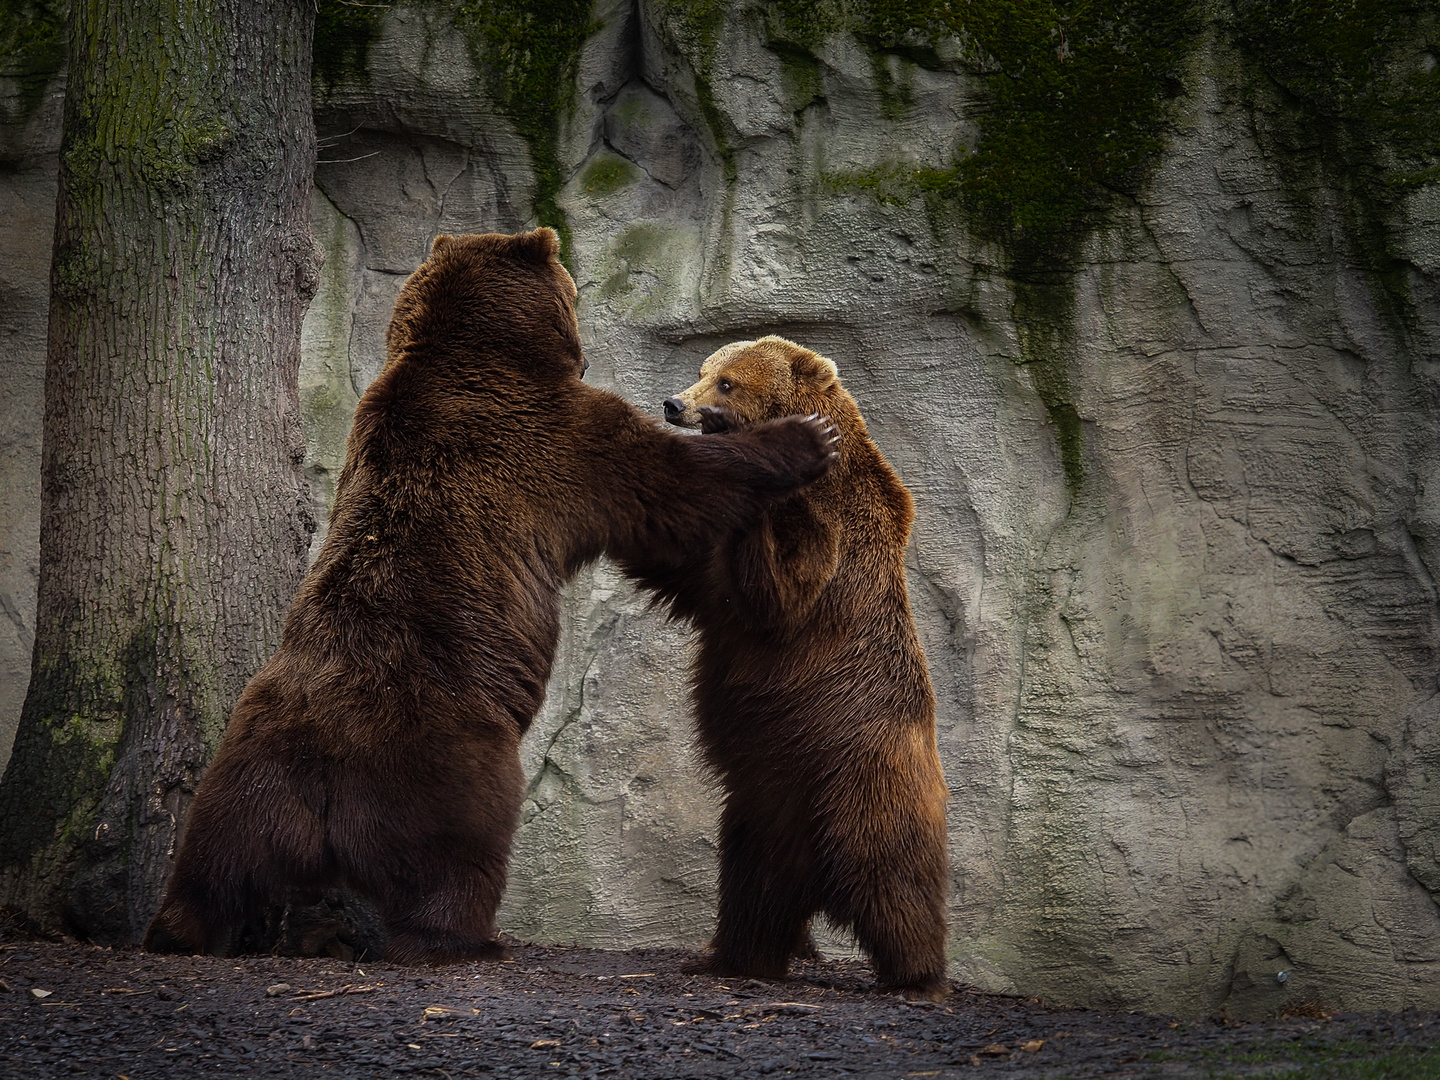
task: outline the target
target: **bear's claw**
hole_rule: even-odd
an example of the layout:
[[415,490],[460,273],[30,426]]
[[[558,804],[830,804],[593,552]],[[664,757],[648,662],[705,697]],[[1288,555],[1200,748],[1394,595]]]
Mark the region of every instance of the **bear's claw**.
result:
[[832,461],[839,456],[839,445],[841,441],[841,434],[838,428],[828,416],[816,412],[804,417],[805,421],[820,427],[820,433],[829,448],[829,456]]

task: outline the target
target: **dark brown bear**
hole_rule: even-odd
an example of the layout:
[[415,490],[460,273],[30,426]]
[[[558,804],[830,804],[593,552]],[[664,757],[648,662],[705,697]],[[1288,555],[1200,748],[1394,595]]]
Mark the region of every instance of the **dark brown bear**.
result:
[[296,891],[343,888],[373,904],[388,938],[388,960],[438,962],[497,955],[494,921],[524,787],[517,746],[543,699],[557,642],[561,583],[603,553],[619,559],[672,558],[754,523],[766,503],[821,475],[834,459],[833,432],[822,420],[790,418],[735,436],[689,438],[669,433],[616,396],[585,385],[573,282],[558,261],[555,233],[542,229],[516,236],[441,237],[399,295],[387,334],[388,362],[357,408],[327,540],[292,606],[281,647],[243,692],[216,758],[199,785],[161,909],[146,932],[146,949],[223,952],[236,948],[242,926]]
[[704,970],[725,975],[784,977],[790,958],[809,949],[808,921],[818,911],[852,932],[874,963],[881,987],[936,1000],[948,991],[945,954],[947,876],[946,789],[937,752],[933,693],[907,597],[903,555],[913,517],[912,499],[869,437],[866,425],[831,361],[780,337],[727,345],[704,362],[698,383],[665,403],[667,418],[676,425],[750,432],[781,415],[826,413],[841,431],[839,462],[823,479],[766,510],[757,526],[680,565],[626,564],[700,632],[692,679],[702,754],[723,785],[718,926]]

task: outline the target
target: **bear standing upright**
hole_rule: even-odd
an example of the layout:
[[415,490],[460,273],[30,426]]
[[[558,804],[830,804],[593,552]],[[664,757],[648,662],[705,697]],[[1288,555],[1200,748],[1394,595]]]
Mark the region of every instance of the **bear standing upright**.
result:
[[585,385],[573,282],[559,262],[555,233],[543,228],[527,234],[442,237],[401,291],[387,333],[387,364],[358,404],[326,542],[291,607],[281,647],[244,690],[213,764],[200,781],[160,910],[146,933],[147,950],[229,952],[242,926],[289,893],[341,887],[373,903],[389,940],[385,958],[404,963],[497,955],[494,923],[524,788],[517,746],[542,701],[557,645],[560,585],[596,557],[672,557],[752,524],[767,503],[822,475],[834,459],[833,433],[822,420],[793,418],[758,427],[746,437],[687,438],[670,433],[616,396]]
[[947,892],[946,788],[937,752],[934,697],[905,589],[904,551],[913,517],[913,500],[876,448],[832,361],[784,339],[770,337],[725,346],[703,362],[700,382],[663,404],[672,424],[744,433],[791,413],[826,413],[841,432],[840,459],[826,477],[766,510],[757,525],[684,562],[634,561],[624,565],[700,631],[693,671],[694,702],[703,757],[723,784],[718,925],[704,969],[717,974],[782,977],[791,958],[809,947],[808,920],[818,911],[851,930],[874,963],[881,986],[917,997],[939,998],[948,991],[945,960],[945,900]]

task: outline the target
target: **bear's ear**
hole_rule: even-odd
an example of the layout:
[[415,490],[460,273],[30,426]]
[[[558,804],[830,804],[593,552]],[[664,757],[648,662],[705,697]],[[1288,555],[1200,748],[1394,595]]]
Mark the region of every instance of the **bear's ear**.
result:
[[792,357],[791,368],[796,384],[814,390],[825,390],[838,380],[838,369],[832,361],[808,350],[800,350]]
[[445,234],[440,234],[434,240],[432,244],[431,256],[436,255],[452,246],[455,242],[452,236]]
[[559,253],[558,236],[552,228],[540,227],[528,233],[515,234],[511,239],[510,255],[516,259],[532,261],[538,263],[547,263],[553,258],[558,259]]

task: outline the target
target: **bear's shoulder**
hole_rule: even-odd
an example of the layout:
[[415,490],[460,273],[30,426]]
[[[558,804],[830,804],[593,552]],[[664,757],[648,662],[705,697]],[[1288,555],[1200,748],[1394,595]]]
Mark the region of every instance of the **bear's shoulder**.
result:
[[837,527],[847,530],[857,528],[862,519],[882,529],[885,542],[905,546],[914,517],[914,503],[911,494],[873,440],[854,400],[838,382],[831,389],[835,409],[831,414],[841,432],[840,459],[832,473],[807,491],[823,513],[833,518]]

